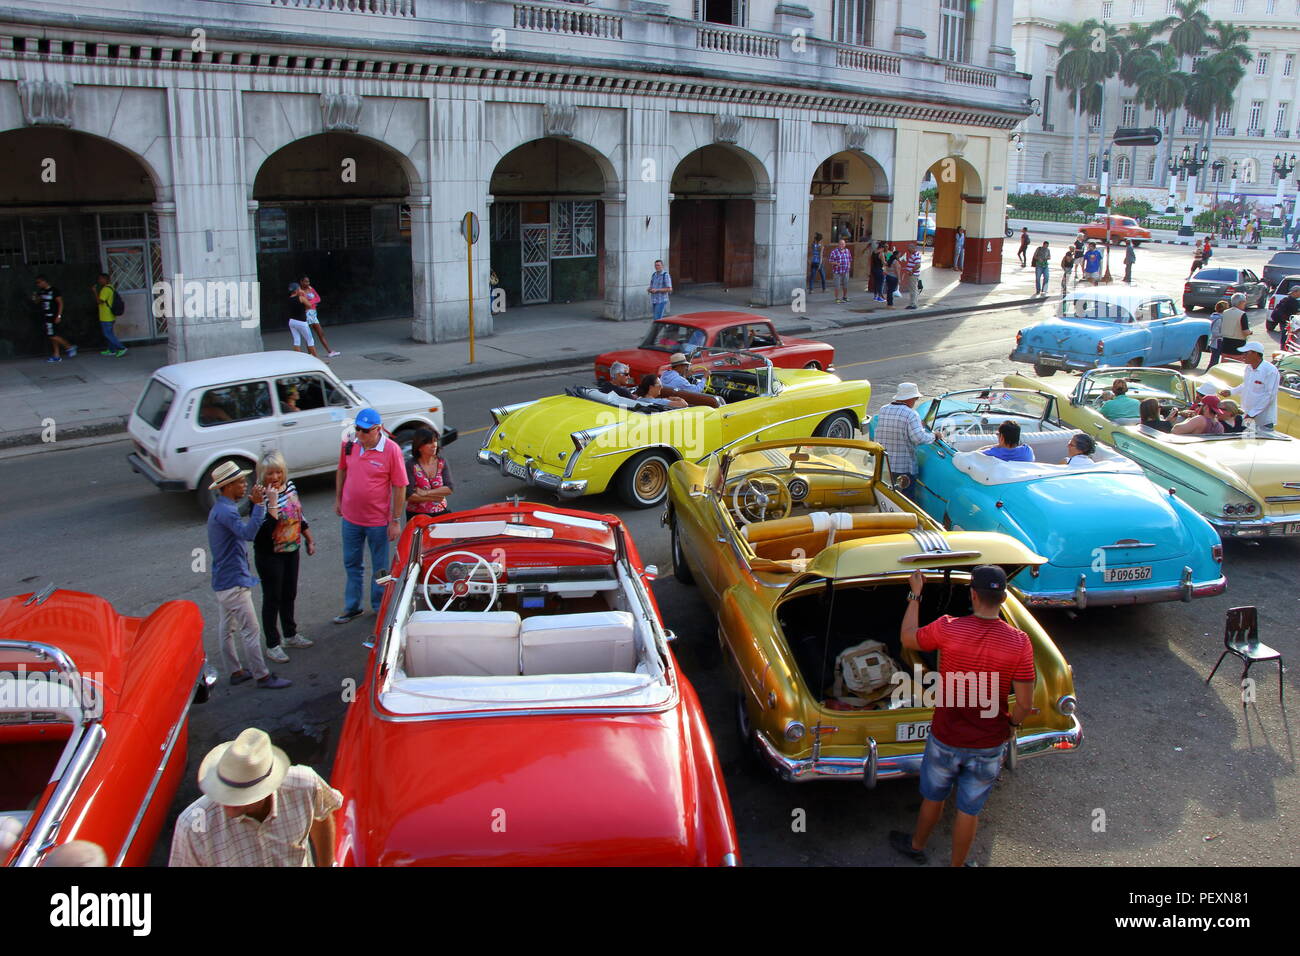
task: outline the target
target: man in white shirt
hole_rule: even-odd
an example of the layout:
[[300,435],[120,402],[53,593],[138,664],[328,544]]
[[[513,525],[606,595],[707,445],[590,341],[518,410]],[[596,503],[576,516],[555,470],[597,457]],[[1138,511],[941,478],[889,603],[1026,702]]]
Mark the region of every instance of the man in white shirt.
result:
[[660,382],[664,387],[677,391],[687,391],[702,394],[704,386],[692,381],[687,377],[691,367],[689,361],[684,353],[678,352],[672,354],[670,359],[671,367],[660,375]]
[[918,465],[915,454],[915,446],[932,443],[935,439],[934,434],[923,425],[914,407],[921,396],[916,383],[904,382],[899,384],[892,403],[883,407],[877,415],[874,430],[875,439],[885,450],[888,466],[898,489],[915,502],[917,493],[916,484]]
[[1219,393],[1224,397],[1238,397],[1246,419],[1253,419],[1258,428],[1268,430],[1275,428],[1278,413],[1277,400],[1280,382],[1280,374],[1276,366],[1264,359],[1263,345],[1256,342],[1250,342],[1237,351],[1247,367],[1241,386]]

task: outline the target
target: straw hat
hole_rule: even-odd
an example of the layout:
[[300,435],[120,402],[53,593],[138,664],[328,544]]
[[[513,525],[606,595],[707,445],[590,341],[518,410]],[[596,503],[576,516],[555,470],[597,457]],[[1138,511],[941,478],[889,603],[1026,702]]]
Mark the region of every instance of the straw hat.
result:
[[257,803],[274,792],[283,781],[289,767],[289,759],[286,753],[272,744],[268,735],[260,729],[250,728],[245,730],[233,741],[220,744],[208,753],[199,768],[198,781],[203,793],[220,805],[235,807]]
[[246,477],[251,474],[251,470],[240,469],[238,465],[233,461],[228,460],[220,464],[213,472],[213,480],[209,486],[209,490],[216,490],[241,477]]

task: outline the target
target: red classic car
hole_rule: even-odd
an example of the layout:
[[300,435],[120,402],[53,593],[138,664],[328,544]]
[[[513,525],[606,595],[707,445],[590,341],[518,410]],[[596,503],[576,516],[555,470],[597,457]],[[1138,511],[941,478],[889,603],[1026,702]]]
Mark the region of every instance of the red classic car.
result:
[[654,568],[643,569],[633,541],[618,518],[522,502],[415,520],[403,532],[365,676],[347,713],[330,782],[345,795],[337,829],[336,862],[343,865],[736,865],[739,857],[729,802],[709,731],[693,688],[677,666],[649,586]]
[[833,372],[834,348],[829,344],[779,335],[770,320],[750,313],[727,311],[709,311],[663,318],[653,323],[639,348],[605,353],[595,359],[596,380],[608,380],[611,363],[622,362],[629,366],[631,375],[638,380],[647,373],[658,373],[667,368],[670,355],[675,352],[690,354],[701,347],[747,350],[763,354],[778,368],[810,368]]
[[146,864],[186,766],[189,707],[196,697],[203,699],[216,673],[205,666],[202,616],[190,601],[168,601],[144,619],[119,615],[105,599],[89,594],[48,588],[42,592],[0,600],[0,820],[21,833],[16,846],[0,862],[13,866],[36,866],[51,848],[73,840],[91,841],[103,849],[111,866]]

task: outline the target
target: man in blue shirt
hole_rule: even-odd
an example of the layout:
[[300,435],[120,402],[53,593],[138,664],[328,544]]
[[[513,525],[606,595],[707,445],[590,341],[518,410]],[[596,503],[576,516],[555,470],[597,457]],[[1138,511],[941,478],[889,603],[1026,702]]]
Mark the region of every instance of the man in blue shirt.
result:
[[[212,566],[212,584],[219,610],[218,628],[224,663],[230,671],[230,684],[236,685],[255,678],[258,686],[264,689],[283,689],[293,683],[270,672],[265,663],[262,650],[262,636],[252,598],[252,588],[258,580],[250,573],[247,554],[247,543],[255,538],[266,516],[265,492],[261,485],[254,486],[250,495],[252,509],[248,519],[240,519],[237,503],[246,495],[248,471],[242,470],[232,461],[227,461],[215,468],[209,489],[220,493],[209,514],[207,527]],[[248,667],[241,667],[234,633],[237,629]]]
[[1084,265],[1084,277],[1095,285],[1099,282],[1103,255],[1101,251],[1097,249],[1095,242],[1089,242],[1088,251],[1083,255]]
[[671,367],[660,375],[660,381],[663,386],[678,391],[688,391],[702,394],[704,385],[691,381],[688,377],[691,367],[689,361],[684,353],[679,352],[672,354],[670,359]]
[[1010,420],[1005,420],[997,428],[999,439],[998,444],[983,449],[983,454],[1005,461],[1012,461],[1031,462],[1035,460],[1032,447],[1020,444],[1021,429],[1018,423]]
[[673,290],[671,275],[665,270],[662,260],[655,260],[655,269],[652,274],[648,288],[653,308],[653,318],[657,321],[663,317],[669,304],[669,299]]

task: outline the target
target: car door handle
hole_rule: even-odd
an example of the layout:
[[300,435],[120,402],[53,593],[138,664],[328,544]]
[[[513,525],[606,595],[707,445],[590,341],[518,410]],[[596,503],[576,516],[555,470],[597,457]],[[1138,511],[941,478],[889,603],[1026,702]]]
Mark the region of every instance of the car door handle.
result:
[[288,421],[282,422],[282,427],[290,427],[298,424],[297,419],[292,421]]
[[947,459],[947,453],[941,449],[937,449],[935,452],[936,456],[942,459]]

